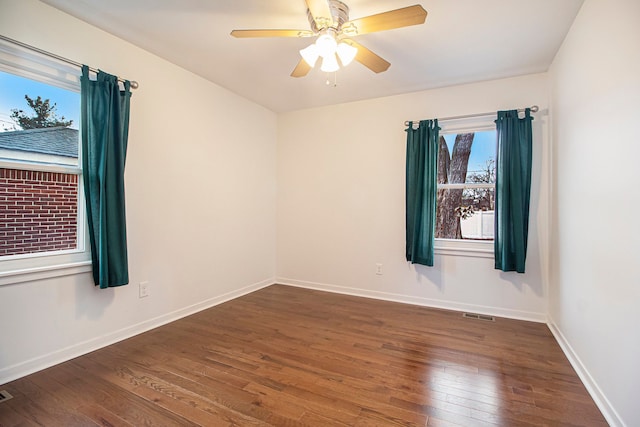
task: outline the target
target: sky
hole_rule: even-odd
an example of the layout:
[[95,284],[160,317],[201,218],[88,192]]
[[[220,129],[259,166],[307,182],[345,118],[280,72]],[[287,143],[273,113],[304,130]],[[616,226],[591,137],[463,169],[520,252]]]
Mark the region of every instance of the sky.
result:
[[[475,132],[470,155],[468,167],[468,173],[480,171],[484,169],[487,160],[491,159],[496,160],[496,134],[494,129],[490,131]],[[452,152],[455,140],[456,134],[443,134],[450,153]]]
[[[51,104],[56,103],[56,112],[58,117],[64,116],[66,120],[73,120],[72,128],[78,129],[80,109],[80,94],[78,93],[4,72],[0,70],[0,132],[8,130],[14,130],[12,127],[15,123],[10,117],[11,109],[19,109],[24,110],[27,115],[32,115],[33,111],[28,105],[24,97],[26,95],[34,99],[40,96],[44,99],[49,99]],[[15,130],[20,130],[17,126]]]

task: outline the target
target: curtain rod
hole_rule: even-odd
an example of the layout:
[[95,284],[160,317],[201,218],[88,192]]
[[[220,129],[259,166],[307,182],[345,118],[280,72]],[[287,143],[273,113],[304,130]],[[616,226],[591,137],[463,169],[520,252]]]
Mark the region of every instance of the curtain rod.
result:
[[[462,115],[458,116],[454,116],[439,118],[438,121],[444,121],[462,119],[482,117],[494,115],[497,113],[495,112],[488,112],[486,113],[481,113]],[[536,104],[530,107],[531,112],[535,113],[539,111],[539,108]],[[405,121],[403,125],[408,126],[411,122],[416,123],[420,121]],[[526,110],[523,108],[517,110],[520,114]]]
[[[5,36],[0,34],[0,39],[1,39],[19,46],[30,50],[49,57],[66,63],[80,68],[84,65],[72,60],[52,53],[30,45],[16,40]],[[137,89],[139,85],[137,81],[130,81],[130,85],[132,89]],[[99,71],[91,67],[89,67],[89,71],[96,73]],[[120,82],[124,82],[125,80],[121,78],[117,78]]]

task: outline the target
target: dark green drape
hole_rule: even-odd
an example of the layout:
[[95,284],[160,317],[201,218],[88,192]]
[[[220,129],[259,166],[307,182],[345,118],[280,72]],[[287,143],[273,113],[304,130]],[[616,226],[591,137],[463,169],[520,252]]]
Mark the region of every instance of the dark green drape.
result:
[[495,220],[495,236],[494,240],[495,268],[504,271],[515,271],[519,273],[524,273],[527,248],[532,160],[532,119],[529,107],[525,111],[525,118],[519,119],[517,110],[501,111],[497,113],[496,127],[498,143],[497,154]]
[[439,129],[437,120],[422,120],[417,129],[413,129],[412,122],[407,130],[406,165],[406,259],[411,262],[429,266],[433,266],[434,252],[434,238],[436,215],[437,187],[437,165]]
[[95,81],[89,79],[89,71],[87,66],[83,66],[81,80],[81,134],[83,177],[93,268],[94,283],[102,288],[119,286],[129,284],[128,271],[124,185],[124,174],[128,135],[130,96],[130,81],[124,82],[124,91],[120,90],[117,77],[99,71]]

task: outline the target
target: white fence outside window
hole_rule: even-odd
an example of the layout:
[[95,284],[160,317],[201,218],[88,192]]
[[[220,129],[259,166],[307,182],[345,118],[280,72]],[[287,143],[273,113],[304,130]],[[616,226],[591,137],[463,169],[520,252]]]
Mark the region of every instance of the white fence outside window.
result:
[[463,239],[471,239],[494,240],[494,211],[476,211],[471,216],[466,219],[461,219],[461,231]]

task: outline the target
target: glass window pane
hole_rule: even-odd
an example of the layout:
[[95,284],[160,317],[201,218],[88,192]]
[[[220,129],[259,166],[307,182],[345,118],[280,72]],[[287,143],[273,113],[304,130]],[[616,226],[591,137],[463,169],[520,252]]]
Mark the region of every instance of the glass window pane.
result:
[[438,189],[437,206],[436,227],[435,238],[454,239],[493,240],[494,232],[494,224],[495,192],[494,188],[485,188],[473,189],[468,188],[464,189]]
[[55,168],[61,166],[79,167],[79,118],[80,94],[74,91],[0,71],[0,173],[0,258],[37,253],[77,250],[79,246],[78,180],[80,176],[75,172],[66,172],[69,168]]
[[0,158],[28,162],[32,162],[56,165],[78,166],[78,154],[79,136],[78,132],[80,99],[79,93],[0,71]]
[[440,136],[438,164],[438,183],[495,183],[496,134],[495,130],[466,133],[446,134]]

